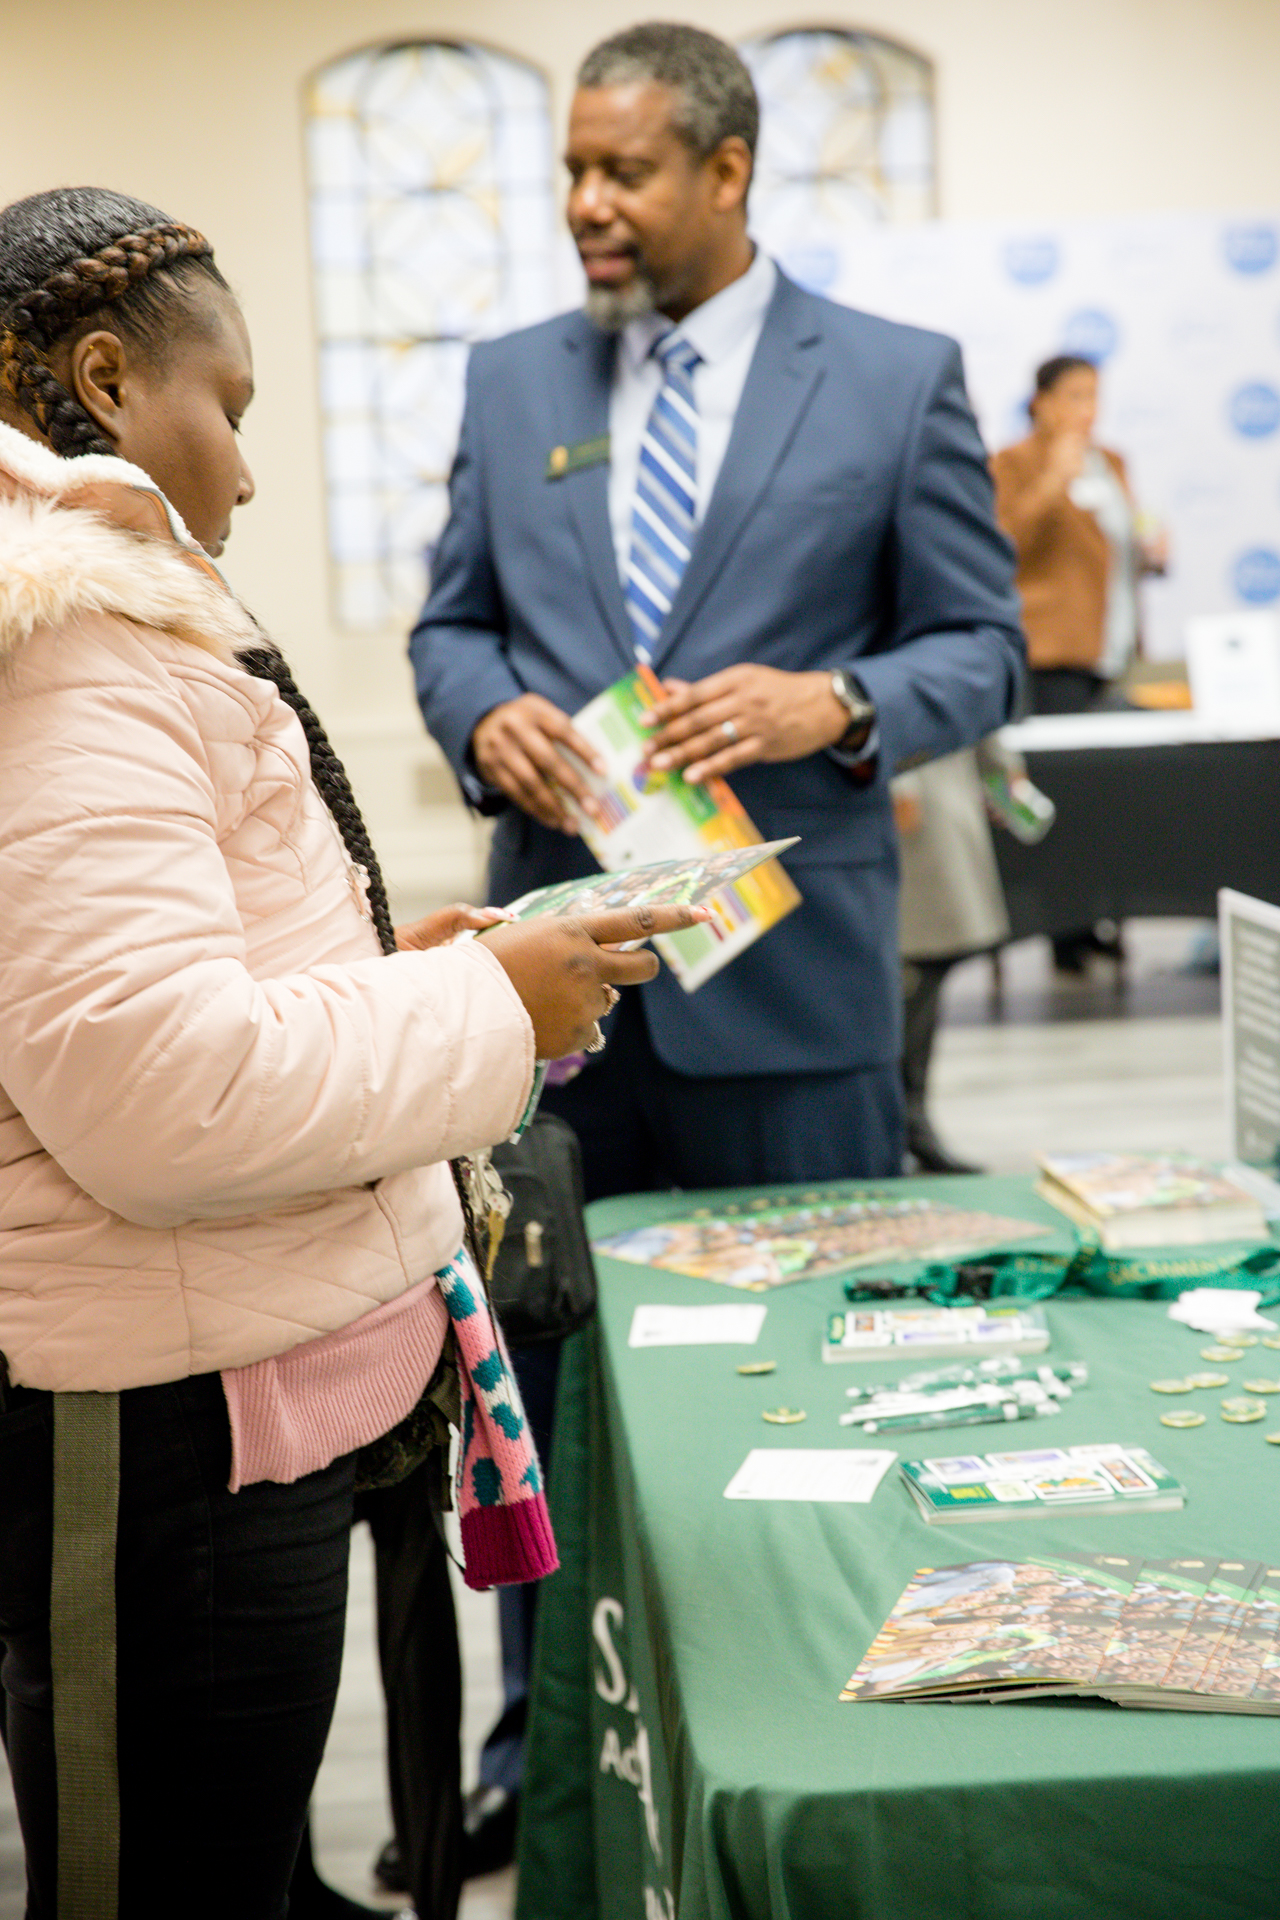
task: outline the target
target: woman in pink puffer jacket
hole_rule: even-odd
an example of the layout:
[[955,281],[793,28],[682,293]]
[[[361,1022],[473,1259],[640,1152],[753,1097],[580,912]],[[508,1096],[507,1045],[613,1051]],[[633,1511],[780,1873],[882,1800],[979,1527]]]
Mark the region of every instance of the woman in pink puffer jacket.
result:
[[[453,1296],[467,1293],[462,1217],[447,1161],[510,1135],[527,1107],[536,1060],[581,1047],[618,984],[649,977],[657,962],[600,945],[690,922],[688,911],[499,926],[464,944],[439,943],[493,915],[450,912],[394,936],[375,860],[341,768],[283,665],[209,563],[253,487],[233,435],[253,390],[245,326],[201,236],[122,196],[80,189],[37,196],[0,213],[0,1276],[0,1642],[7,1737],[27,1847],[31,1916],[53,1915],[59,1874],[84,1916],[112,1911],[118,1835],[120,1909],[270,1920],[283,1913],[289,1873],[337,1687],[355,1454],[412,1412],[440,1367]],[[109,1612],[118,1603],[118,1663],[75,1626]],[[535,1463],[512,1498],[537,1496]],[[118,1544],[102,1521],[119,1497]]]

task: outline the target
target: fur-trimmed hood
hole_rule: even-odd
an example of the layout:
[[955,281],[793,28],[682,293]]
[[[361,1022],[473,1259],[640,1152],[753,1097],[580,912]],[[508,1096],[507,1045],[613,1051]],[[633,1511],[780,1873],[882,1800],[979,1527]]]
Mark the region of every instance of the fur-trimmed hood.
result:
[[261,644],[262,635],[166,499],[143,471],[120,459],[95,454],[65,460],[19,430],[0,424],[0,660],[7,659],[38,627],[62,627],[86,612],[118,615],[175,636],[230,662],[239,648]]

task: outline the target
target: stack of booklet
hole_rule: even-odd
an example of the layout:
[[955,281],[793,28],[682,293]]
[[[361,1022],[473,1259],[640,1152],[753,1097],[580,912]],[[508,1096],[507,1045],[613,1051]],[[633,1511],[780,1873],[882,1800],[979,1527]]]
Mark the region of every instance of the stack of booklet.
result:
[[1122,1252],[1133,1247],[1178,1246],[1267,1237],[1266,1220],[1260,1203],[1209,1163],[1183,1155],[1093,1152],[1040,1157],[1040,1194],[1080,1226],[1095,1235],[1106,1252]]
[[1124,1706],[1257,1714],[1280,1714],[1280,1567],[1249,1561],[1191,1557],[1157,1560],[1123,1555],[1034,1556],[1020,1562],[989,1560],[917,1572],[839,1698],[843,1700],[1015,1701],[1054,1696],[1096,1696]]
[[1185,1503],[1185,1489],[1146,1449],[1110,1443],[904,1460],[899,1469],[913,1499],[928,1524],[962,1524],[972,1521],[1031,1517],[1065,1506],[1087,1506],[1094,1511],[1179,1509]]
[[822,1350],[824,1362],[994,1352],[1021,1354],[1042,1352],[1049,1344],[1049,1332],[1042,1308],[1005,1302],[944,1308],[927,1305],[906,1305],[887,1308],[861,1306],[829,1315]]

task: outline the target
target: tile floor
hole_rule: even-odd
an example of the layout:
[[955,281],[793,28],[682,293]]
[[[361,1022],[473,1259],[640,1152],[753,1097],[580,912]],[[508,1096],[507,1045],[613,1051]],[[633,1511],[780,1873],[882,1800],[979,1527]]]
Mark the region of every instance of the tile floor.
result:
[[[1184,970],[1197,928],[1190,922],[1146,922],[1130,928],[1130,961],[1121,980],[1103,963],[1083,982],[1055,982],[1043,942],[1024,942],[1004,956],[1002,993],[993,995],[989,962],[976,960],[956,969],[948,982],[932,1086],[935,1123],[952,1148],[997,1171],[1027,1170],[1035,1151],[1102,1141],[1116,1146],[1177,1147],[1212,1156],[1225,1152],[1216,980]],[[359,1528],[353,1542],[351,1604],[342,1684],[332,1736],[316,1792],[317,1850],[324,1876],[354,1897],[372,1902],[368,1866],[389,1830],[383,1772],[381,1708],[372,1631],[371,1561],[366,1531]],[[495,1613],[492,1598],[459,1592],[469,1690],[464,1732],[469,1770],[499,1695]],[[0,1771],[0,1920],[22,1920],[22,1859],[8,1786]],[[468,1887],[462,1920],[508,1920],[515,1884],[509,1873]]]

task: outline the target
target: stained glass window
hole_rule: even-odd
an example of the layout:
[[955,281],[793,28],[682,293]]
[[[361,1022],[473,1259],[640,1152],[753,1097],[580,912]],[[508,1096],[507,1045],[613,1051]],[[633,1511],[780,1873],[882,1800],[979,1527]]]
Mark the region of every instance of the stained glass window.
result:
[[426,42],[367,48],[324,68],[307,89],[307,143],[329,534],[336,616],[343,626],[365,630],[400,623],[419,609],[425,583],[424,556],[438,537],[447,512],[446,485],[459,427],[468,343],[545,317],[553,308],[555,214],[548,86],[535,68],[471,43]]
[[762,106],[761,137],[751,201],[752,232],[799,280],[819,288],[838,271],[838,241],[851,225],[923,220],[936,214],[933,121],[933,69],[927,58],[893,42],[865,32],[817,29],[788,31],[747,41],[739,47],[756,83]]

